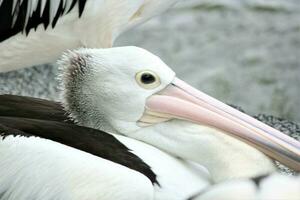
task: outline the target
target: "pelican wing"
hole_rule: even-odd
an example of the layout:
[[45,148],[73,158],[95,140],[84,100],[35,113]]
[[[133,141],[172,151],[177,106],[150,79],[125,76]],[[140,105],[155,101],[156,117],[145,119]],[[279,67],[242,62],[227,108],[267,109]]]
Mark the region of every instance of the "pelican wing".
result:
[[94,155],[120,164],[143,174],[149,178],[153,183],[157,183],[156,176],[149,166],[133,153],[122,143],[113,136],[102,131],[76,125],[71,123],[64,114],[65,113],[62,108],[58,103],[40,99],[10,95],[0,95],[0,137],[5,140],[6,137],[11,135],[14,136],[29,137],[33,136],[51,140],[86,152]]
[[43,25],[46,30],[49,27],[54,28],[59,18],[66,14],[78,6],[78,17],[81,17],[87,0],[0,0],[0,42],[5,40],[14,35],[21,32],[22,33],[28,34],[32,29],[36,29],[39,25]]
[[14,95],[0,95],[0,116],[13,117],[27,118],[45,120],[63,122],[68,123],[72,123],[70,119],[67,116],[60,103],[37,98],[20,96]]

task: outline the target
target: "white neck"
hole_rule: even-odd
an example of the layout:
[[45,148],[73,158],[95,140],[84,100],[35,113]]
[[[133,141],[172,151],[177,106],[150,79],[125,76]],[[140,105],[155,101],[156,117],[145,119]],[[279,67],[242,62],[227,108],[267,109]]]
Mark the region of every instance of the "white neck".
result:
[[171,121],[144,128],[137,132],[131,134],[128,136],[147,142],[176,156],[196,162],[205,166],[210,171],[213,181],[217,182],[232,178],[253,177],[270,173],[275,171],[275,167],[272,160],[265,155],[254,148],[234,138],[229,136],[218,130],[211,128],[179,120]]

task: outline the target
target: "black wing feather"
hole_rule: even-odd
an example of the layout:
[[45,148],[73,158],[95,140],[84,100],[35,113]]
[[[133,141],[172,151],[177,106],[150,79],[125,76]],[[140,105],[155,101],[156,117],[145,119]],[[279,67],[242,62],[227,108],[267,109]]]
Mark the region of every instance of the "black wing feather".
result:
[[62,107],[59,103],[35,98],[10,95],[0,95],[0,135],[4,141],[9,135],[18,136],[30,137],[32,136],[44,138],[84,151],[94,155],[117,163],[144,174],[154,184],[159,185],[156,175],[146,163],[133,153],[123,144],[113,136],[100,130],[79,126],[74,124],[68,120]]
[[31,97],[26,97],[14,95],[0,95],[0,116],[13,117],[27,118],[54,121],[69,123],[72,123],[68,116],[64,110],[60,103]]
[[38,0],[38,4],[36,10],[34,10],[32,14],[28,19],[27,25],[26,23],[26,18],[28,6],[31,4],[27,3],[32,0],[23,0],[21,4],[21,0],[17,0],[15,8],[13,8],[13,0],[3,0],[0,6],[0,42],[1,42],[21,32],[28,34],[32,29],[36,29],[40,24],[43,24],[44,28],[47,29],[50,23],[53,29],[57,23],[58,19],[62,16],[68,13],[76,7],[78,7],[78,17],[81,17],[85,7],[87,0],[70,0],[72,2],[69,10],[67,12],[64,3],[63,5],[63,0],[59,0],[60,2],[59,7],[57,10],[54,18],[50,20],[50,4],[52,0],[47,0],[45,8],[42,14],[40,12],[42,0]]

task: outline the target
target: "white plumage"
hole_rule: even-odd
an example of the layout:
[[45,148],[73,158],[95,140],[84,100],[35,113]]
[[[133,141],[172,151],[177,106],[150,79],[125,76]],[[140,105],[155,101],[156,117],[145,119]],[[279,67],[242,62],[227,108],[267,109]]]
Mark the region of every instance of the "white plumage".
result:
[[[263,180],[258,188],[250,178],[274,172],[275,168],[270,158],[254,148],[227,135],[218,129],[173,119],[170,113],[159,113],[149,110],[147,99],[155,94],[161,95],[166,87],[174,80],[175,74],[158,58],[145,51],[133,47],[108,50],[80,50],[66,55],[60,65],[65,65],[63,75],[65,104],[71,115],[82,125],[129,136],[146,142],[176,156],[202,164],[210,171],[213,182],[221,182],[192,199],[233,199],[238,195],[250,199],[265,199],[277,197],[284,199],[299,198],[299,178],[292,178],[275,175]],[[45,139],[7,136],[0,141],[0,199],[99,199],[103,200],[118,199],[185,199],[195,194],[209,184],[202,170],[196,170],[186,161],[182,161],[140,142],[120,136],[115,137],[151,166],[157,175],[161,187],[153,186],[147,177],[138,172],[107,160]],[[101,48],[111,47],[115,39],[123,32],[143,22],[174,4],[176,0],[93,0],[84,1],[68,0],[12,0],[0,0],[0,11],[5,14],[0,21],[0,72],[9,71],[28,66],[55,61],[63,51],[83,46]],[[287,160],[288,164],[299,170],[299,144],[291,142],[281,143],[290,151],[287,157],[294,156],[291,160]],[[160,82],[145,86],[137,81],[138,74],[145,71],[155,74]],[[282,189],[281,184],[288,186],[288,190]],[[227,182],[222,182],[233,178],[239,179]],[[285,159],[285,154],[278,158]]]
[[10,71],[29,66],[52,62],[56,61],[63,51],[80,47],[93,47],[102,48],[111,47],[115,39],[125,31],[164,11],[175,3],[178,0],[73,0],[13,0],[2,0],[0,3],[0,11],[1,15],[0,24],[0,72]]
[[21,200],[36,199],[51,200],[55,199],[60,200],[116,200],[114,199],[127,200],[137,199],[144,200],[181,200],[186,199],[202,190],[210,184],[206,173],[204,169],[196,168],[187,162],[175,158],[151,146],[135,140],[121,136],[115,135],[116,139],[125,145],[136,155],[149,165],[157,177],[158,184],[153,185],[149,179],[141,173],[124,166],[103,158],[48,140],[37,137],[33,137],[14,136],[0,137],[0,200]]
[[[21,130],[30,131],[32,125],[34,131],[44,126],[33,120],[34,124],[28,126],[28,115],[17,111],[18,115],[25,117],[22,122],[16,115],[17,124],[7,116],[6,106],[3,107],[4,117],[0,117],[1,129],[5,131],[0,142],[0,199],[11,200],[28,198],[59,199],[99,199],[103,200],[120,199],[128,200],[133,199],[157,200],[172,199],[176,200],[189,199],[230,199],[242,194],[247,199],[269,199],[275,196],[287,199],[294,195],[297,200],[299,178],[293,178],[275,175],[262,179],[257,187],[254,179],[262,175],[274,174],[275,168],[271,159],[258,150],[218,129],[180,119],[175,119],[171,113],[160,113],[148,109],[153,108],[155,102],[149,103],[154,94],[177,100],[166,85],[173,87],[177,84],[174,72],[169,68],[157,57],[142,49],[134,47],[124,47],[107,49],[83,49],[66,53],[60,62],[63,93],[65,107],[76,121],[81,125],[96,128],[110,132],[121,134],[152,144],[152,146],[124,136],[114,135],[118,143],[124,145],[142,160],[135,164],[146,163],[155,174],[158,184],[144,172],[112,162],[107,158],[98,157],[87,149],[85,152],[54,142],[63,135],[57,136],[48,131],[53,137],[54,141],[33,137],[25,137],[13,128],[21,126]],[[64,130],[64,138],[73,132],[66,124],[59,128]],[[184,109],[176,114],[183,112],[189,104],[184,107],[179,106],[186,100],[182,99],[175,104],[175,109]],[[297,157],[291,156],[292,162],[286,162],[297,169]],[[75,143],[84,144],[83,135],[81,131]],[[282,184],[287,185],[288,189],[278,189],[275,194],[271,192],[273,188],[280,188]],[[104,151],[115,157],[114,150],[107,152],[104,147]],[[162,109],[167,109],[169,105],[162,102]],[[211,176],[207,178],[205,167],[209,172]],[[208,187],[211,179],[215,186]],[[96,149],[104,142],[103,137]],[[52,127],[51,122],[46,122],[47,126]],[[196,162],[196,168],[189,160]],[[4,128],[9,125],[13,130]],[[266,143],[262,150],[270,144]],[[288,151],[290,143],[286,143]],[[276,147],[273,151],[277,156]],[[174,155],[165,154],[163,151]],[[218,122],[212,126],[218,126]]]
[[[219,103],[221,109],[213,102],[210,109],[200,108],[199,99],[192,98],[188,95],[196,93],[176,79],[173,71],[157,57],[142,49],[134,47],[122,47],[107,49],[84,49],[66,54],[60,63],[62,70],[62,77],[65,106],[73,118],[81,125],[125,135],[143,141],[159,148],[175,156],[204,165],[211,174],[212,181],[216,183],[233,179],[248,179],[244,186],[238,182],[229,185],[225,184],[216,187],[216,191],[228,191],[232,196],[230,186],[246,188],[243,192],[256,196],[259,190],[252,190],[250,185],[254,184],[251,178],[274,173],[276,169],[273,162],[264,152],[273,157],[278,158],[298,171],[300,167],[298,142],[269,127],[265,128],[257,121],[241,121],[233,115],[230,107]],[[277,182],[261,188],[265,190],[278,187]],[[227,133],[237,134],[237,138]],[[269,139],[260,138],[261,134]],[[283,184],[287,178],[289,177],[283,177]],[[222,108],[227,110],[223,115]],[[247,141],[247,137],[251,138],[251,142]],[[272,152],[266,151],[269,147]],[[188,91],[183,94],[181,90]],[[295,188],[291,187],[291,193]],[[259,145],[257,150],[255,145]]]
[[246,179],[232,180],[221,183],[208,188],[201,193],[197,195],[189,200],[209,200],[213,199],[230,200],[278,200],[298,200],[300,196],[300,177],[289,177],[282,175],[278,174],[274,174],[265,178],[257,185],[250,179]]
[[129,200],[134,198],[149,200],[153,199],[153,188],[151,183],[144,175],[112,162],[66,146],[61,144],[34,137],[29,138],[9,136],[0,143],[0,178],[0,200],[23,200],[36,199],[51,200],[55,199],[60,200],[109,200],[116,199]]

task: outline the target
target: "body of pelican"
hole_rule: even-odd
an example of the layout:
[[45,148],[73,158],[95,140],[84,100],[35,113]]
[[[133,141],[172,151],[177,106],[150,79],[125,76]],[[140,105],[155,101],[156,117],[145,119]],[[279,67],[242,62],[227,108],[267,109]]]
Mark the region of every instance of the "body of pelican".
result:
[[147,200],[163,200],[167,199],[182,200],[194,195],[210,184],[205,169],[197,168],[188,162],[173,157],[156,148],[136,140],[115,134],[110,134],[97,130],[75,125],[65,116],[62,108],[59,104],[39,99],[9,95],[0,95],[0,105],[0,200],[17,200],[40,199],[48,200],[57,199],[66,200],[70,199],[87,200],[111,200],[115,199],[128,200],[136,199]]

